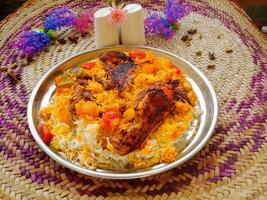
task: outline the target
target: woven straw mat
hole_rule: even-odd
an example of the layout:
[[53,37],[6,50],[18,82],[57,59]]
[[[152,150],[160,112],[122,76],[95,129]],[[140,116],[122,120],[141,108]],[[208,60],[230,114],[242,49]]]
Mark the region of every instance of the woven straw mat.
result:
[[[266,139],[267,115],[267,87],[267,42],[265,36],[259,32],[242,10],[233,3],[222,0],[211,0],[183,1],[187,6],[190,13],[182,19],[178,30],[173,39],[167,41],[158,37],[148,37],[148,45],[168,51],[186,59],[196,66],[206,75],[213,85],[217,93],[219,102],[219,119],[214,134],[205,147],[192,159],[185,164],[170,171],[146,178],[131,180],[104,180],[83,175],[65,168],[48,157],[39,147],[32,137],[27,124],[26,112],[28,99],[32,89],[40,77],[51,67],[74,54],[94,47],[94,40],[92,36],[80,37],[77,44],[68,41],[63,45],[54,45],[34,58],[35,62],[23,67],[16,51],[10,47],[18,33],[31,27],[42,26],[44,18],[48,12],[65,4],[74,10],[91,8],[95,9],[106,6],[103,2],[97,1],[67,0],[37,0],[27,2],[24,6],[0,23],[0,61],[2,68],[15,61],[19,64],[15,71],[22,79],[15,85],[4,73],[0,73],[0,150],[0,199],[236,199],[267,199],[267,143]],[[166,2],[151,0],[149,1],[138,1],[148,10],[162,10]],[[189,43],[184,43],[181,39],[191,27],[197,30]],[[210,58],[208,53],[214,53],[215,59]],[[215,67],[206,67],[213,64]]]

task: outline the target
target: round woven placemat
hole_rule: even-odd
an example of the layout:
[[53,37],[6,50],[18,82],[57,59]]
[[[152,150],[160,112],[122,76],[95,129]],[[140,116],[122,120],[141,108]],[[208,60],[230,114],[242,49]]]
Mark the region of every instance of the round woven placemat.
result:
[[[148,45],[166,50],[182,57],[194,64],[207,76],[212,83],[217,93],[219,101],[219,118],[215,133],[203,150],[187,163],[173,170],[151,177],[134,180],[104,180],[82,175],[65,168],[48,157],[38,146],[29,132],[26,114],[28,98],[35,83],[48,69],[69,56],[94,47],[93,37],[89,36],[80,38],[77,44],[69,42],[63,45],[51,46],[48,52],[43,52],[34,58],[34,62],[27,66],[22,67],[20,59],[10,45],[18,33],[31,27],[37,27],[42,25],[44,17],[48,12],[62,5],[67,5],[75,10],[90,8],[95,9],[106,5],[98,1],[66,0],[27,1],[23,7],[0,23],[0,62],[2,67],[16,61],[19,65],[14,71],[21,76],[20,82],[15,84],[1,72],[0,77],[0,180],[0,199],[143,199],[267,199],[267,143],[266,139],[267,115],[267,63],[266,56],[267,42],[265,37],[259,32],[242,10],[232,3],[224,0],[213,0],[183,1],[188,7],[190,14],[182,19],[179,29],[173,39],[168,41],[155,37],[148,38]],[[166,2],[151,0],[149,1],[139,1],[144,7],[150,10],[162,10]],[[191,41],[185,43],[180,39],[192,28],[197,29],[197,33],[193,34]]]

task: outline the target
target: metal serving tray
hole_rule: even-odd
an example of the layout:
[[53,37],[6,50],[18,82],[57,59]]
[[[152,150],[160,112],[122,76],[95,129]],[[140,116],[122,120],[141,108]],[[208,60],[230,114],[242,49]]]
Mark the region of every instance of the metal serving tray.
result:
[[[194,66],[187,61],[175,55],[162,50],[143,46],[116,46],[107,48],[95,49],[78,54],[63,61],[52,68],[41,78],[33,90],[29,100],[27,113],[29,126],[33,137],[43,150],[53,159],[67,168],[74,170],[83,174],[101,178],[114,179],[131,179],[149,176],[167,171],[180,165],[193,157],[196,153],[200,151],[210,138],[212,134],[216,124],[218,112],[218,106],[216,94],[211,84],[205,76]],[[40,113],[40,109],[48,104],[55,89],[54,78],[66,70],[70,69],[75,70],[82,63],[99,57],[100,53],[110,50],[124,51],[128,51],[133,49],[139,49],[152,51],[154,55],[166,57],[179,66],[186,75],[187,79],[191,84],[198,98],[198,103],[202,111],[202,115],[198,120],[198,124],[195,130],[195,134],[190,140],[186,147],[182,149],[176,161],[168,164],[159,164],[148,168],[128,171],[124,171],[101,169],[93,170],[84,168],[61,157],[44,143],[40,135],[38,128],[41,120]]]

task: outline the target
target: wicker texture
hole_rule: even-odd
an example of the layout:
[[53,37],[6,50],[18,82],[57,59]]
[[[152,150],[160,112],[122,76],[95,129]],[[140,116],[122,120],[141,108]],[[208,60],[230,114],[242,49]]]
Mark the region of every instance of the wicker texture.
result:
[[[197,66],[211,81],[217,93],[219,101],[219,118],[215,133],[209,142],[195,157],[185,164],[173,170],[151,177],[128,181],[104,180],[79,174],[63,167],[48,157],[38,146],[29,132],[26,115],[27,103],[31,91],[38,79],[53,65],[74,54],[94,47],[93,37],[89,36],[80,38],[77,44],[69,42],[63,45],[51,46],[48,52],[43,52],[35,58],[33,63],[25,67],[21,65],[21,60],[10,46],[16,35],[20,32],[30,27],[37,27],[42,24],[44,16],[50,11],[61,5],[67,5],[75,10],[89,8],[98,8],[106,5],[97,1],[65,0],[27,1],[21,9],[0,23],[0,66],[6,66],[16,60],[18,64],[15,72],[21,75],[21,81],[16,85],[1,72],[0,76],[0,167],[0,199],[153,199],[267,199],[267,103],[267,40],[256,28],[242,10],[232,3],[224,0],[201,0],[195,1],[183,0],[188,6],[191,11],[189,15],[183,19],[175,37],[171,41],[166,41],[157,37],[148,38],[148,45],[160,48],[176,54],[188,60]],[[151,1],[139,1],[144,7],[150,10],[161,10],[166,2],[150,0]],[[192,36],[192,41],[186,44],[181,39],[191,27],[197,29],[197,33]],[[215,59],[209,58],[209,53],[214,53]],[[216,65],[208,69],[207,65]],[[63,37],[69,33],[61,33]]]

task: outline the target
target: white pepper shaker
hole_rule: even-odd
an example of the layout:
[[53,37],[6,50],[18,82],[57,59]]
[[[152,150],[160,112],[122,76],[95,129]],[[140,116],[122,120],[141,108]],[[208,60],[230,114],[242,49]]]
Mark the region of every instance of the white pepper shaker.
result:
[[138,4],[128,4],[130,5],[126,5],[123,9],[127,12],[127,18],[121,25],[121,42],[122,44],[135,45],[143,45],[146,43],[144,27],[144,19],[142,6]]
[[106,7],[98,10],[94,13],[94,26],[95,40],[95,44],[97,48],[102,47],[114,45],[119,45],[119,30],[116,24],[109,23],[109,22],[108,18],[111,11],[111,9],[110,7]]

